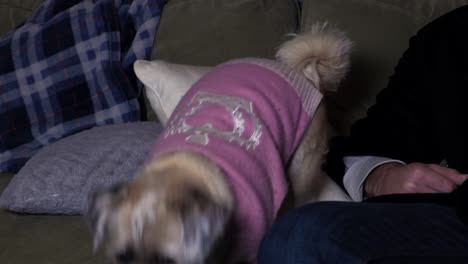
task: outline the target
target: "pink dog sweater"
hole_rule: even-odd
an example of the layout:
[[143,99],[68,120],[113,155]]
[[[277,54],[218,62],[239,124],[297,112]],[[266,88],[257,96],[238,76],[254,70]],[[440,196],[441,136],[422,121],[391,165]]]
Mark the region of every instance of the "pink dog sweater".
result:
[[170,118],[167,126],[154,146],[153,155],[183,150],[195,151],[204,155],[215,162],[225,172],[236,199],[236,210],[235,220],[238,226],[235,249],[230,259],[233,263],[241,261],[254,261],[263,235],[272,224],[287,192],[286,166],[297,148],[318,105],[322,98],[322,94],[302,76],[283,64],[273,61],[261,59],[244,59],[228,62],[215,68],[197,82],[181,100]]

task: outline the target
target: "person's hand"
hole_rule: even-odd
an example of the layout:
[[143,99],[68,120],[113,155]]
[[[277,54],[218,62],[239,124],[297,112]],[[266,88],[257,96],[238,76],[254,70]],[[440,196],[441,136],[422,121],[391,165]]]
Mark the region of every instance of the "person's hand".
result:
[[364,184],[364,191],[368,197],[388,194],[407,193],[447,193],[454,190],[466,180],[468,179],[468,175],[460,173],[456,170],[434,164],[414,163],[406,165],[398,163],[386,163],[373,170],[367,178]]

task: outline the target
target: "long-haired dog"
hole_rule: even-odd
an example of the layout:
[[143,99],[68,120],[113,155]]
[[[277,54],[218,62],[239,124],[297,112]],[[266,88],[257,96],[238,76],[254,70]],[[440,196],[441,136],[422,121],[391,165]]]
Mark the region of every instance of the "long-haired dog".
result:
[[[261,59],[243,59],[228,62],[215,68],[196,83],[181,100],[155,145],[149,159],[139,175],[131,182],[94,195],[91,200],[88,215],[94,235],[95,248],[103,245],[108,256],[116,263],[166,263],[189,264],[214,263],[254,263],[258,246],[266,230],[273,222],[290,188],[296,205],[328,196],[319,192],[332,182],[322,173],[320,167],[325,154],[330,133],[323,93],[335,90],[348,70],[351,43],[342,32],[323,25],[315,25],[310,31],[298,35],[278,48],[277,61]],[[341,199],[330,194],[330,199]]]

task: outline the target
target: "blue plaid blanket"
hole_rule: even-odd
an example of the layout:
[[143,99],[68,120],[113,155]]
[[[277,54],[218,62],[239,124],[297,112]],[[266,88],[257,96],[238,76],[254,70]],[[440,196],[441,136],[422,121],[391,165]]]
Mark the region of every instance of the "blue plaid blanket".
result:
[[165,0],[45,0],[26,22],[13,31],[0,38],[0,128],[0,172],[17,172],[31,156],[44,146],[71,134],[99,125],[121,123],[140,120],[141,109],[137,99],[141,93],[141,88],[131,66],[136,59],[149,59],[157,26]]

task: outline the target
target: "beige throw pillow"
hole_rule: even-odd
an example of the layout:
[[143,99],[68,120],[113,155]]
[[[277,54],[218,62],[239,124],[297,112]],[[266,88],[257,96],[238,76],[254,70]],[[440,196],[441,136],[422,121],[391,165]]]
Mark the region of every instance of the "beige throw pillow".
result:
[[142,60],[135,61],[134,68],[135,72],[140,81],[144,84],[145,92],[152,109],[155,113],[162,125],[164,126],[180,100],[183,96],[191,87],[198,80],[212,68],[210,67],[185,65],[170,63],[159,60],[150,61]]

